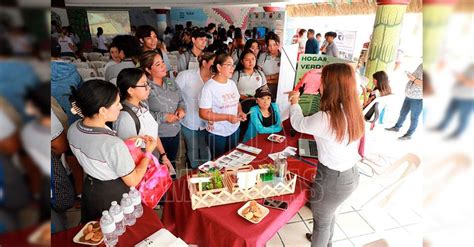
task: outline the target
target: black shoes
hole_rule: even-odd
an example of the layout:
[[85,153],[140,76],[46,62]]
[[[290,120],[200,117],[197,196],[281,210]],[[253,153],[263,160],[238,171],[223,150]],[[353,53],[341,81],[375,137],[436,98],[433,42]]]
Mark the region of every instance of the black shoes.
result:
[[398,132],[399,130],[400,129],[396,127],[393,127],[389,128],[385,128],[385,130],[389,131]]
[[311,242],[312,234],[310,233],[306,233],[306,235],[305,235],[307,240],[310,242]]
[[410,140],[411,139],[411,135],[406,134],[398,138],[400,140]]

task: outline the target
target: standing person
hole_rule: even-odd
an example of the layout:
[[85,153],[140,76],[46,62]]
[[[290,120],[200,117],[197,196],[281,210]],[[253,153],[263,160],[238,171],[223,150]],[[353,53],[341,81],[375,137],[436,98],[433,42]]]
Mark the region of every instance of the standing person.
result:
[[[71,149],[86,173],[81,204],[81,222],[85,223],[91,220],[98,219],[103,211],[109,209],[111,201],[118,201],[122,198],[122,194],[128,192],[130,186],[137,186],[143,177],[151,160],[149,155],[145,155],[136,167],[133,159],[124,142],[110,129],[106,126],[106,122],[116,121],[122,107],[117,87],[107,81],[97,80],[91,80],[86,82],[77,90],[72,91],[71,101],[78,114],[84,117],[71,125],[67,134],[68,141]],[[151,153],[156,147],[156,140],[149,136],[144,136],[146,153]]]
[[277,95],[278,82],[280,69],[280,60],[281,54],[279,50],[280,40],[279,36],[273,32],[269,32],[265,38],[265,42],[267,46],[267,52],[261,55],[258,61],[258,64],[263,71],[266,77],[267,82],[269,85],[270,91],[273,95]]
[[112,43],[109,48],[110,59],[111,60],[107,62],[104,67],[105,69],[106,71],[108,67],[112,65],[119,64],[122,60],[119,53],[119,50],[116,44]]
[[193,46],[191,50],[187,50],[182,55],[181,53],[178,59],[178,72],[179,72],[190,69],[195,69],[199,67],[198,61],[198,57],[203,51],[206,47],[207,41],[207,34],[205,31],[201,30],[196,30],[192,32],[192,44]]
[[238,64],[234,73],[233,74],[232,79],[236,84],[239,91],[241,101],[249,98],[253,98],[256,89],[267,83],[265,76],[263,72],[257,68],[256,63],[256,57],[254,53],[250,50],[245,50],[241,55]]
[[104,55],[108,50],[107,46],[108,42],[106,38],[103,34],[103,30],[102,27],[98,27],[97,30],[97,39],[98,43],[97,48],[97,52],[103,53],[101,54]]
[[171,42],[174,36],[172,32],[171,27],[167,26],[165,29],[163,36],[163,41],[166,47],[171,47]]
[[123,61],[117,64],[108,66],[105,72],[105,80],[108,81],[116,80],[117,77],[120,71],[125,68],[136,68],[136,59],[140,53],[140,46],[136,39],[132,36],[128,35],[120,35],[113,38],[112,46],[117,47],[119,53],[119,57]]
[[307,39],[306,34],[307,33],[306,29],[300,29],[300,31],[298,33],[298,37],[297,41],[298,45],[298,52],[299,54],[303,54],[305,52],[305,48],[307,43]]
[[[364,108],[370,104],[375,98],[380,97],[382,97],[391,94],[391,88],[389,84],[389,80],[388,75],[384,72],[386,71],[378,71],[373,74],[373,84],[376,86],[372,89],[368,89],[366,90],[368,91],[363,93],[364,97],[363,109]],[[367,96],[366,93],[369,93],[369,97],[367,100]]]
[[162,56],[167,68],[167,71],[171,71],[172,69],[167,53],[166,47],[162,42],[158,40],[157,33],[156,29],[149,25],[142,25],[137,28],[135,36],[139,42],[142,47],[142,51],[144,52],[152,50],[160,50]]
[[[256,104],[254,96],[257,89],[263,85],[267,84],[264,73],[256,67],[256,58],[254,53],[250,50],[245,50],[242,54],[238,64],[234,73],[232,79],[236,84],[239,91],[242,110],[244,113],[248,113],[251,107]],[[240,127],[240,133],[242,136],[246,133],[248,122],[243,122]]]
[[214,43],[214,35],[213,35],[216,30],[216,24],[214,23],[209,23],[206,29],[206,31],[208,35],[208,41],[207,46],[208,46]]
[[71,87],[78,88],[82,82],[82,78],[78,72],[76,66],[73,64],[60,58],[61,50],[60,45],[53,39],[51,42],[51,61],[50,65],[51,69],[51,96],[53,96],[67,115],[68,119],[68,124],[71,124],[80,118],[71,112],[71,103],[69,102],[69,98],[71,94]]
[[306,45],[304,53],[307,54],[318,54],[319,52],[319,44],[317,40],[315,39],[314,35],[315,31],[313,29],[309,29],[307,34],[308,40],[306,41]]
[[[257,40],[253,39],[250,39],[245,43],[244,50],[251,50],[255,55],[258,61],[260,55],[260,51],[261,49],[260,45]],[[258,64],[257,65],[258,67]]]
[[185,141],[187,153],[187,158],[192,168],[195,169],[201,164],[210,160],[210,152],[207,143],[206,122],[199,117],[199,96],[206,82],[210,80],[212,76],[211,66],[212,66],[215,58],[215,54],[210,52],[204,52],[199,58],[199,69],[191,70],[187,70],[179,73],[176,82],[180,89],[185,103],[186,105],[187,113],[181,123],[181,130]]
[[153,154],[161,159],[164,164],[171,168],[172,164],[168,158],[166,152],[158,135],[158,124],[150,112],[148,106],[145,102],[150,94],[150,85],[144,72],[137,68],[127,68],[122,70],[117,78],[117,86],[120,92],[121,102],[123,108],[116,122],[114,122],[114,128],[117,132],[117,136],[123,140],[126,140],[132,137],[139,136],[151,136],[157,139],[157,149],[153,151]]
[[312,186],[310,200],[314,224],[312,234],[306,233],[307,239],[312,242],[311,246],[316,247],[332,246],[332,238],[336,221],[335,212],[342,202],[348,198],[357,187],[359,179],[359,174],[356,164],[360,158],[358,151],[360,140],[364,133],[364,122],[361,109],[356,90],[355,74],[351,66],[341,63],[325,65],[322,71],[320,91],[321,95],[321,111],[310,116],[304,117],[299,103],[299,92],[293,92],[289,93],[290,107],[290,121],[293,128],[298,132],[313,135],[318,147],[318,157],[319,161],[316,178]]
[[453,117],[456,112],[459,112],[459,123],[453,133],[448,136],[448,139],[454,139],[460,137],[463,132],[465,131],[468,126],[470,116],[474,109],[474,64],[472,64],[461,74],[457,74],[456,77],[457,81],[453,89],[453,95],[448,107],[442,120],[434,129],[436,131],[441,131],[445,129],[449,124]]
[[339,52],[334,40],[337,36],[337,33],[333,32],[329,32],[324,36],[326,36],[326,40],[327,44],[325,47],[325,54],[328,56],[332,56],[337,58],[339,56]]
[[230,54],[231,54],[235,65],[239,62],[240,58],[241,54],[242,56],[243,49],[245,45],[243,37],[241,31],[237,31],[237,30],[241,30],[239,29],[238,28],[235,33],[235,37],[232,43],[232,46]]
[[59,45],[60,43],[61,48],[61,52],[60,56],[62,57],[63,56],[74,57],[75,59],[75,54],[74,52],[76,48],[75,47],[74,43],[71,39],[68,34],[67,28],[65,27],[63,27],[59,37],[58,40]]
[[417,127],[420,114],[421,114],[423,106],[423,94],[422,90],[423,80],[423,68],[421,63],[413,73],[406,73],[409,79],[406,86],[405,91],[406,96],[403,103],[398,120],[394,126],[390,128],[386,128],[386,130],[391,131],[398,132],[402,126],[409,112],[410,112],[410,126],[407,132],[402,136],[397,139],[404,140],[409,140],[414,133]]
[[147,51],[143,53],[140,59],[140,66],[147,76],[151,89],[148,99],[149,110],[159,125],[158,130],[158,134],[169,159],[176,171],[176,158],[180,143],[179,141],[180,125],[179,121],[185,117],[185,104],[180,89],[174,81],[166,76],[166,66],[162,58],[161,53],[159,51]]
[[250,29],[246,29],[248,30],[245,30],[244,35],[244,41],[246,42],[251,39],[252,39],[252,31]]
[[236,85],[231,79],[234,69],[233,61],[230,55],[224,53],[217,56],[212,67],[213,72],[217,75],[204,84],[199,101],[199,114],[202,119],[213,122],[213,124],[208,126],[208,131],[209,145],[211,152],[211,157],[213,160],[221,155],[237,146],[239,135],[239,131],[240,121],[246,121],[246,115],[242,110],[239,101],[239,93]]

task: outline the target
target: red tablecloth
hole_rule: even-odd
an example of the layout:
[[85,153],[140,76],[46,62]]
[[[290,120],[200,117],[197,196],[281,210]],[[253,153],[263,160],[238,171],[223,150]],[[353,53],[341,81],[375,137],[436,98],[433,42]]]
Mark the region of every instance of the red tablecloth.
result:
[[[133,246],[160,229],[164,227],[163,226],[157,214],[151,209],[145,206],[144,207],[144,214],[137,221],[132,227],[126,227],[126,231],[123,235],[119,237],[119,241],[117,246]],[[53,246],[85,246],[76,244],[73,241],[74,236],[82,229],[83,225],[81,225],[62,232],[58,233],[52,235],[52,240]],[[105,247],[105,244],[100,245]]]
[[[174,182],[172,187],[168,192],[163,214],[163,223],[167,229],[171,231],[174,235],[181,238],[188,244],[197,244],[201,246],[264,246],[266,242],[272,238],[276,232],[288,222],[304,205],[309,197],[309,189],[310,183],[306,182],[302,179],[298,179],[296,184],[295,193],[271,198],[286,201],[289,206],[287,210],[283,211],[275,209],[270,209],[270,213],[258,224],[254,224],[244,219],[237,214],[237,210],[245,204],[245,202],[236,203],[208,208],[204,208],[192,210],[186,178],[185,176]],[[290,136],[289,129],[289,123],[285,120],[284,129],[280,134],[288,137],[284,143],[274,143],[267,140],[268,134],[264,135],[260,135],[245,143],[259,148],[263,150],[251,164],[255,166],[273,161],[268,156],[268,154],[281,151],[287,146],[297,147],[297,140],[301,137],[310,138],[310,136],[298,134],[293,137]],[[298,172],[303,166],[303,173],[306,168],[310,172],[315,173],[316,167],[307,164],[295,158],[288,158],[288,169],[291,171],[294,167],[299,166]],[[263,199],[260,199],[256,202],[263,204]],[[318,162],[314,159],[308,159],[315,163]]]
[[0,234],[0,246],[15,246],[19,247],[26,246],[40,246],[28,243],[28,239],[30,235],[34,233],[40,226],[33,226],[25,229],[12,232],[3,234]]

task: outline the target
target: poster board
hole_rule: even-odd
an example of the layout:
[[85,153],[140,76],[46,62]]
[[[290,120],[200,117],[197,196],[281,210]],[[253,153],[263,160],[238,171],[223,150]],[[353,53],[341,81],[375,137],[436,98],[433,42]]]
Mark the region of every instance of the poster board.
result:
[[[282,40],[284,36],[285,19],[285,15],[286,17],[285,11],[275,11],[273,12],[254,12],[248,14],[248,20],[247,29],[251,29],[260,27],[264,27],[268,28],[268,31],[272,31],[276,33]],[[264,37],[259,37],[262,38]]]
[[294,83],[297,69],[297,62],[298,44],[293,44],[291,45],[283,46],[281,49],[281,56],[280,71],[278,85],[276,101],[279,107],[282,121],[283,121],[289,118],[289,109],[290,105],[288,101],[288,94],[283,94],[286,92],[292,91],[294,87]]
[[[298,63],[293,88],[296,87],[306,73],[314,69],[322,69],[326,65],[334,63],[352,63],[352,61],[342,59],[330,56],[319,54],[305,54],[300,56],[300,59]],[[309,94],[305,93],[301,95],[299,103],[302,109],[304,117],[305,116],[311,115],[319,111],[320,107],[320,94]]]
[[337,36],[334,40],[335,43],[339,51],[339,56],[340,58],[352,61],[354,56],[354,51],[356,39],[357,31],[336,30]]

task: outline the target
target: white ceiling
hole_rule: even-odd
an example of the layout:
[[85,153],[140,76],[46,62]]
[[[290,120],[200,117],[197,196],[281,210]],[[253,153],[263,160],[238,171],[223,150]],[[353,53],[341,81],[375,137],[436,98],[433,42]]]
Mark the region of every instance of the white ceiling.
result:
[[260,0],[256,1],[244,0],[99,0],[101,1],[93,0],[65,0],[66,6],[89,7],[149,7],[154,9],[176,7],[210,7],[233,6],[237,6],[241,5],[257,7],[258,6],[268,6],[283,7],[287,4],[305,3],[326,2],[325,0]]

